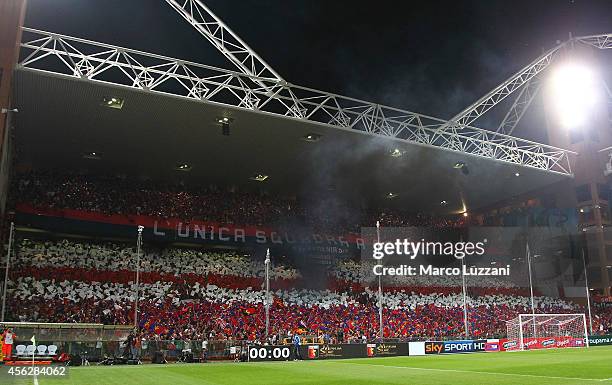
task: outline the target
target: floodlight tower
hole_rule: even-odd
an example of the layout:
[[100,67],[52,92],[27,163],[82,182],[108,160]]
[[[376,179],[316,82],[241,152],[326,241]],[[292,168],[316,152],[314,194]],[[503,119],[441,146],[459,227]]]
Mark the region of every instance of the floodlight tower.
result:
[[597,73],[597,52],[612,49],[612,34],[595,35],[575,37],[570,35],[568,40],[557,44],[456,115],[438,128],[439,138],[444,133],[452,132],[458,134],[465,132],[484,115],[514,93],[514,102],[495,131],[502,134],[511,134],[537,95],[541,95],[544,101],[547,133],[550,145],[568,150],[568,175],[574,177],[562,181],[554,194],[558,206],[565,207],[574,207],[578,210],[585,206],[594,213],[593,219],[584,224],[589,243],[596,252],[596,258],[592,259],[593,268],[600,270],[601,281],[594,284],[604,288],[604,293],[610,295],[611,287],[605,243],[610,237],[603,236],[610,223],[605,214],[608,210],[608,203],[612,198],[606,191],[612,191],[612,163],[607,170],[605,165],[612,156],[612,133],[608,108],[612,106],[610,93],[605,95],[606,88]]
[[589,281],[592,287],[602,287],[605,294],[610,294],[610,277],[606,266],[609,265],[606,247],[610,223],[608,202],[612,197],[608,192],[612,183],[612,177],[606,173],[606,164],[612,151],[612,137],[605,84],[602,80],[602,72],[605,67],[599,60],[598,49],[606,49],[612,46],[600,39],[586,37],[573,40],[561,54],[555,64],[551,67],[542,89],[546,121],[546,130],[551,145],[564,147],[579,153],[572,166],[574,177],[565,182],[567,188],[561,189],[556,193],[558,202],[565,202],[570,207],[575,207],[580,218],[580,226],[584,231],[589,250],[590,261],[584,267],[587,274],[591,274]]

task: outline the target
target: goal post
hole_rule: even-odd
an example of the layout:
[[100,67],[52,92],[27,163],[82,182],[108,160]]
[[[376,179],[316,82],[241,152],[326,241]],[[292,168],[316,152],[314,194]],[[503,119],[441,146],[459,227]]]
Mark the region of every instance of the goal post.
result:
[[586,317],[582,312],[577,314],[519,314],[516,318],[506,321],[507,331],[507,337],[506,350],[524,350],[558,348],[579,347],[589,347],[587,328]]

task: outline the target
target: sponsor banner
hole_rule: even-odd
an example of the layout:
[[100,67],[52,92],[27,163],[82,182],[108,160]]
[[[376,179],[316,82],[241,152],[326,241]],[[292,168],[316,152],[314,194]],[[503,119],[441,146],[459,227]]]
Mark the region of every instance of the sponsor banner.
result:
[[323,359],[346,358],[353,357],[360,357],[363,353],[363,346],[357,346],[354,344],[328,344],[326,345],[321,345],[319,350],[319,354],[318,358]]
[[465,353],[485,351],[487,340],[461,340],[457,341],[429,341],[425,342],[425,354],[444,354]]
[[565,336],[558,336],[554,337],[538,337],[536,338],[532,337],[523,339],[523,344],[524,350],[545,349],[556,348],[577,347],[581,347],[585,346],[584,338],[580,338]]
[[[543,337],[535,338],[531,337],[523,339],[523,346],[524,350],[559,348],[574,347],[581,347],[585,346],[585,342],[584,338],[579,338],[567,336],[557,336],[555,337]],[[515,350],[520,350],[520,345],[518,339],[500,339],[499,348],[500,351]]]
[[465,340],[461,341],[444,341],[444,353],[457,353],[476,352],[485,350],[486,340]]
[[409,355],[412,356],[418,356],[425,355],[425,343],[423,342],[409,342],[408,345]]
[[376,344],[367,344],[367,351],[366,349],[367,355],[368,357],[372,357],[376,354],[375,353]]
[[485,351],[488,352],[496,352],[500,351],[500,340],[498,339],[487,339],[486,342],[485,347]]
[[591,346],[606,345],[612,345],[612,335],[602,335],[600,336],[589,336],[589,345]]
[[357,358],[366,357],[366,346],[362,344],[322,344],[318,345],[308,345],[303,349],[306,349],[306,355],[303,354],[303,357],[307,357],[307,359],[332,359]]
[[520,342],[514,339],[502,338],[504,339],[500,339],[499,348],[500,351],[515,350],[517,350],[519,343]]
[[319,345],[308,345],[307,348],[307,355],[308,359],[315,359],[319,358]]
[[555,347],[557,342],[555,338],[546,338],[538,341],[542,348],[550,348]]
[[408,344],[404,343],[377,343],[375,344],[367,344],[367,356],[370,357],[396,356],[408,356]]
[[[408,347],[408,343],[373,343],[371,344],[318,344],[304,345],[300,347],[300,352],[303,358],[308,360],[331,359],[360,358],[371,357],[400,356],[408,356],[409,351]],[[257,360],[274,360],[279,353],[274,351],[274,347],[270,353],[262,351],[260,346],[256,348],[261,349],[257,351]],[[290,358],[293,359],[293,348],[291,347],[289,354]],[[265,359],[259,359],[262,355],[266,357]]]
[[570,347],[581,347],[585,346],[585,343],[584,338],[566,337],[556,337],[555,340],[555,347],[559,348]]
[[439,341],[428,341],[424,343],[425,353],[426,354],[439,354],[443,353],[444,347],[444,343]]

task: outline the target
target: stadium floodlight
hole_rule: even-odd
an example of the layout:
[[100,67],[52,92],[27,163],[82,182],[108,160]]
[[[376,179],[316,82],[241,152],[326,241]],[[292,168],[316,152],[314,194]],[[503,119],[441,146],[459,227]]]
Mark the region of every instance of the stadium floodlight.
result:
[[459,170],[465,175],[469,175],[470,172],[467,165],[462,161],[457,161],[453,166],[453,168]]
[[101,155],[99,152],[95,151],[90,151],[83,154],[83,158],[93,160],[99,160],[101,159]]
[[175,170],[180,171],[185,171],[183,172],[191,171],[192,167],[190,164],[186,163],[179,163],[175,168]]
[[229,136],[230,134],[230,126],[233,121],[233,119],[228,117],[217,117],[216,119],[217,123],[221,126],[221,134],[224,136]]
[[403,155],[403,152],[397,148],[395,148],[389,152],[391,157],[399,157]]
[[112,97],[108,96],[110,97],[104,97],[101,104],[106,107],[116,109],[122,109],[124,103],[124,99],[117,97]]
[[259,182],[263,182],[267,180],[269,177],[270,176],[261,173],[257,173],[248,179]]
[[303,137],[301,139],[307,142],[317,142],[320,140],[322,135],[314,133],[309,133]]
[[386,198],[388,199],[392,199],[398,196],[398,194],[396,193],[390,192],[386,194]]
[[554,107],[559,117],[560,123],[566,128],[576,128],[581,127],[586,123],[598,99],[598,83],[594,71],[590,67],[583,63],[573,61],[564,63],[553,72],[551,79],[554,102]]

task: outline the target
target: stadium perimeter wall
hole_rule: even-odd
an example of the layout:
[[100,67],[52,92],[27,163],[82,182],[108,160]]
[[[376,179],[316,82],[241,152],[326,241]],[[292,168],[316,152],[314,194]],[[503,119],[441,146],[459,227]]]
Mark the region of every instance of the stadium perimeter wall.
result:
[[608,335],[592,336],[589,336],[589,345],[591,346],[606,345],[612,345],[612,334]]
[[[300,346],[300,353],[302,358],[307,360],[363,358],[374,357],[405,356],[412,356],[429,354],[482,352],[486,351],[489,341],[493,342],[495,346],[499,346],[499,340],[460,340],[462,341],[429,341],[394,343],[337,344],[310,344]],[[247,352],[249,361],[278,361],[291,360],[295,358],[294,347],[287,345],[263,346],[250,345]]]
[[[299,346],[301,357],[306,360],[362,358],[396,356],[417,356],[437,354],[452,354],[486,352],[499,352],[515,346],[516,342],[508,339],[482,339],[478,340],[428,341],[397,343],[338,344],[311,344]],[[293,346],[287,345],[260,346],[252,345],[248,347],[247,354],[249,361],[277,361],[294,360],[295,354]],[[563,337],[547,338],[533,339],[528,347],[535,348],[572,347],[580,347],[585,345],[583,339],[571,339]],[[589,336],[589,346],[612,345],[612,335],[604,335],[600,336]]]

